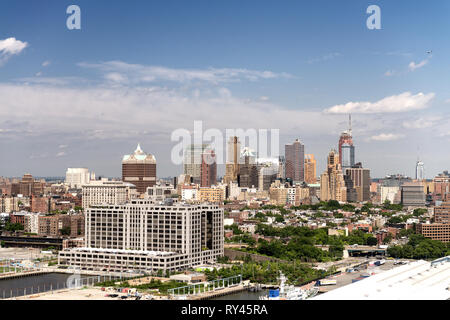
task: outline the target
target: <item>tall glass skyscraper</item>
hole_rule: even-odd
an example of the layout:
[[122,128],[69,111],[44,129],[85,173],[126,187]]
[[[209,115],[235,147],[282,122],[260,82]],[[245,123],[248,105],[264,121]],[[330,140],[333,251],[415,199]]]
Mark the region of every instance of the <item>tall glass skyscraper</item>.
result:
[[351,115],[349,115],[349,129],[341,133],[339,141],[339,158],[341,166],[345,173],[345,168],[350,168],[355,165],[355,148],[353,144],[352,136],[351,121]]
[[418,160],[416,163],[416,180],[418,180],[420,181],[425,179],[424,172],[424,163],[422,161]]
[[341,147],[341,159],[342,157],[341,163],[343,171],[345,172],[345,169],[353,167],[355,164],[355,150],[354,146],[347,143],[344,143]]
[[304,182],[304,163],[305,155],[304,150],[304,146],[298,139],[291,145],[285,145],[285,153],[286,165],[285,172],[286,178],[290,178],[294,182]]

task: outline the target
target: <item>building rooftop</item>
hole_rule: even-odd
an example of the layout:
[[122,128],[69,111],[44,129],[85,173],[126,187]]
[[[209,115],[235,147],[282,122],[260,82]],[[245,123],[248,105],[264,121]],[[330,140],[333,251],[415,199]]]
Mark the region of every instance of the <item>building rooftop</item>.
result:
[[177,253],[165,251],[156,251],[134,250],[113,249],[95,248],[81,247],[79,248],[72,248],[71,251],[87,252],[92,253],[108,253],[121,254],[119,253],[126,254],[135,254],[153,256],[164,256],[173,255]]
[[156,163],[156,159],[153,155],[149,154],[146,154],[141,148],[139,143],[137,147],[133,154],[123,156],[122,164],[123,163],[127,164],[138,163],[148,163],[152,164]]
[[389,270],[318,296],[313,298],[313,300],[445,300],[450,299],[450,256],[430,262],[422,260],[412,262],[406,265]]

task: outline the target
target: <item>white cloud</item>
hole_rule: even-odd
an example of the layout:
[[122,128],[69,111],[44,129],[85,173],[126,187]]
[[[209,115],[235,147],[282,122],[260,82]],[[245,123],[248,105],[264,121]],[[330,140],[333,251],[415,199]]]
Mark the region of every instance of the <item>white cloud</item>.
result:
[[331,53],[324,55],[320,57],[309,59],[308,62],[310,64],[316,63],[318,62],[327,61],[335,58],[341,56],[341,54],[337,52],[333,53]]
[[401,94],[387,97],[375,102],[347,102],[349,103],[334,106],[325,110],[325,113],[341,114],[344,113],[361,113],[365,114],[386,113],[394,113],[405,112],[427,108],[430,102],[436,94],[432,93],[427,94],[419,93],[413,96],[409,91]]
[[430,59],[426,59],[422,61],[417,64],[415,62],[411,62],[408,67],[410,71],[415,71],[417,69],[421,68],[426,65],[428,64],[429,60]]
[[23,42],[14,38],[8,38],[4,40],[0,40],[0,66],[4,64],[11,56],[19,54],[22,51],[28,46],[28,42]]
[[[267,101],[251,100],[235,97],[229,89],[223,88],[197,90],[195,95],[190,89],[177,88],[173,89],[158,87],[139,88],[91,86],[80,88],[70,88],[45,84],[0,84],[0,120],[11,122],[23,121],[33,133],[42,135],[49,134],[66,133],[74,137],[106,139],[136,137],[145,132],[164,134],[168,140],[171,132],[179,128],[191,129],[194,120],[202,120],[207,127],[220,129],[233,128],[250,128],[282,129],[284,134],[292,134],[305,129],[310,133],[339,132],[338,124],[333,121],[336,117],[318,112],[288,109]],[[334,123],[325,130],[314,124],[324,122]]]
[[46,67],[50,65],[51,63],[51,61],[47,61],[49,60],[45,61],[42,63],[43,68],[44,67]]
[[394,133],[384,134],[385,133],[381,134],[370,137],[370,140],[379,141],[388,141],[397,140],[404,137],[404,135],[402,134],[392,134]]
[[432,127],[436,122],[441,120],[443,118],[439,117],[435,117],[423,118],[422,117],[417,119],[411,120],[403,121],[402,126],[408,129],[422,129]]
[[293,76],[286,73],[277,73],[270,71],[258,71],[245,69],[229,68],[190,69],[177,69],[158,66],[150,66],[135,64],[131,64],[120,61],[110,61],[105,63],[91,64],[83,62],[78,64],[80,67],[96,69],[107,74],[107,79],[111,81],[123,82],[127,78],[131,84],[154,82],[157,81],[171,81],[181,83],[193,81],[201,81],[213,83],[234,82],[244,80],[251,81],[255,81],[263,79],[288,78]]

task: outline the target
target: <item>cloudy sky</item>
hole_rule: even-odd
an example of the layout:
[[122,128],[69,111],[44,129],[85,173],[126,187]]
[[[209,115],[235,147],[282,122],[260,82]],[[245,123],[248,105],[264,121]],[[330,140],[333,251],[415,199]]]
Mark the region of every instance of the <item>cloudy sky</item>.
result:
[[[0,4],[0,176],[20,176],[26,172],[39,176],[63,176],[67,167],[88,167],[99,175],[121,176],[121,156],[132,152],[139,141],[145,151],[154,154],[158,162],[158,177],[178,175],[183,169],[171,163],[172,131],[182,128],[192,131],[195,120],[202,120],[204,128],[231,129],[235,128],[280,129],[281,153],[285,144],[300,138],[307,152],[316,155],[319,173],[325,168],[327,152],[336,147],[340,132],[347,128],[348,113],[352,114],[356,159],[372,170],[372,178],[392,173],[403,173],[412,176],[418,155],[424,163],[427,179],[450,168],[450,114],[450,39],[450,2],[445,0],[425,1],[363,1],[359,0],[331,1],[123,1],[3,0]],[[81,30],[67,30],[67,6],[75,3],[81,7]],[[381,30],[368,30],[366,7],[375,3],[381,7]]]

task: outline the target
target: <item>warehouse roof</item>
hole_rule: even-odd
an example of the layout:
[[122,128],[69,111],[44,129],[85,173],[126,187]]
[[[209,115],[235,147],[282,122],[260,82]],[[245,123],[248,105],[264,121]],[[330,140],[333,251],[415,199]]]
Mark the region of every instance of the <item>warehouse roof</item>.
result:
[[432,263],[423,260],[412,262],[406,265],[392,269],[370,277],[312,298],[314,300],[445,300],[450,299],[450,256],[433,261]]

